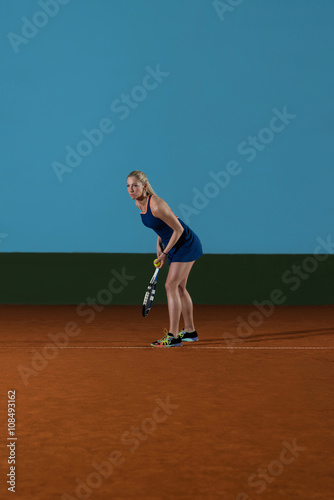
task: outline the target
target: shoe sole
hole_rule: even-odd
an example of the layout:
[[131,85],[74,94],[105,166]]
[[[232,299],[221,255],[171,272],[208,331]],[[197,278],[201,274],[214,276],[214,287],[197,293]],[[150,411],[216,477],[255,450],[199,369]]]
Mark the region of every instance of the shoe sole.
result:
[[187,340],[187,338],[183,338],[182,341],[183,342],[195,342],[199,340],[198,336],[197,338],[190,338],[192,339],[188,338]]
[[155,344],[151,343],[151,344],[152,347],[163,348],[181,347],[182,345],[182,343],[170,345]]

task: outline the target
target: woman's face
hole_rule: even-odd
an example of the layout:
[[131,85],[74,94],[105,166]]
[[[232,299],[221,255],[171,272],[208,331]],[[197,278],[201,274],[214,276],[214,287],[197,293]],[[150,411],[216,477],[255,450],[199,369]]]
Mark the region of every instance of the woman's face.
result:
[[143,196],[144,190],[144,186],[142,182],[140,181],[135,177],[129,177],[127,180],[127,189],[129,194],[132,199],[137,199]]

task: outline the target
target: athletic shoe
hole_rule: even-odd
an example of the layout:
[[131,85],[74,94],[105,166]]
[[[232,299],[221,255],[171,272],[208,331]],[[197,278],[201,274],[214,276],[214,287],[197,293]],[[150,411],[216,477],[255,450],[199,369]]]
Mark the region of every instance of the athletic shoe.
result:
[[194,342],[199,340],[196,330],[190,333],[191,332],[187,332],[184,328],[179,334],[180,338],[181,336],[182,341],[189,342]]
[[164,348],[169,347],[178,347],[182,346],[182,340],[180,336],[180,335],[176,338],[166,330],[165,331],[165,337],[156,341],[151,343],[151,346],[156,347],[160,347]]
[[170,334],[166,328],[163,330],[164,336],[164,337],[160,339],[153,343],[160,342],[161,342],[165,340],[166,338],[166,337],[170,336],[174,336],[171,333]]

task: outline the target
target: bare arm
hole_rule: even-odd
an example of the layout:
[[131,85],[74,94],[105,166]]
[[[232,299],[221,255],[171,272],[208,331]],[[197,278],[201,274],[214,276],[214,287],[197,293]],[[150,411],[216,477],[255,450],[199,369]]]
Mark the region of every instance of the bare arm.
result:
[[[158,257],[162,264],[163,265],[167,254],[180,238],[184,230],[181,224],[168,205],[165,201],[158,197],[155,196],[151,198],[151,210],[154,216],[159,218],[164,221],[167,225],[173,229],[173,232],[167,245],[163,251],[160,250]],[[157,244],[157,251],[158,247],[159,238]]]
[[158,236],[157,241],[157,256],[162,252],[164,248],[160,236]]

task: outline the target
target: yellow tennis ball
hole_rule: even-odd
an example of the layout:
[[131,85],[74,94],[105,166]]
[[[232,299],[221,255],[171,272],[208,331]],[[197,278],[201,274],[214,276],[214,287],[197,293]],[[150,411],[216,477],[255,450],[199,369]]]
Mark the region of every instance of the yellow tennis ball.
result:
[[162,262],[158,261],[158,259],[155,259],[153,262],[153,263],[155,267],[159,267],[161,263]]

